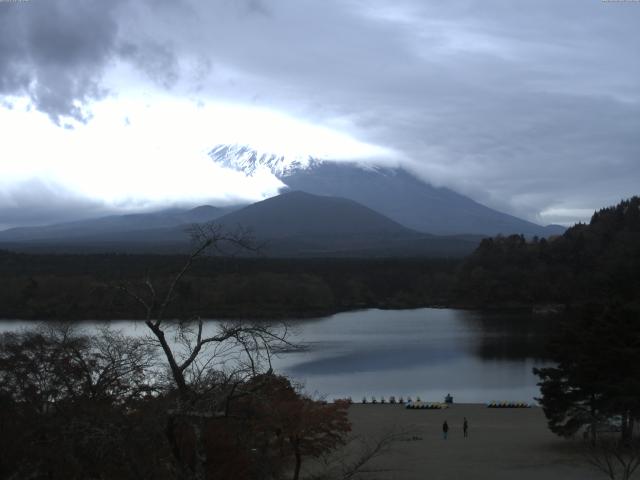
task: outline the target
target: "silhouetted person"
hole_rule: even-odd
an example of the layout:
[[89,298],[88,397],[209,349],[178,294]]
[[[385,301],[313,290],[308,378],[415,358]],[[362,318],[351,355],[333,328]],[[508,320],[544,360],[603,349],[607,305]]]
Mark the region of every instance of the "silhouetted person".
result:
[[449,428],[446,420],[445,420],[442,426],[443,437],[446,441],[447,437]]
[[464,438],[467,438],[468,436],[468,422],[466,418],[467,417],[464,417],[463,426],[463,432]]

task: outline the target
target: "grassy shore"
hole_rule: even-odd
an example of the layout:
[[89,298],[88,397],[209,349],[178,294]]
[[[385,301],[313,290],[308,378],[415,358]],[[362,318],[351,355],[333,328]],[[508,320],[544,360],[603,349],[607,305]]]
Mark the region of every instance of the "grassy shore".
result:
[[[392,431],[405,431],[387,454],[374,461],[373,467],[385,470],[363,477],[380,479],[481,480],[588,480],[605,478],[600,473],[586,463],[581,453],[582,442],[561,439],[548,430],[543,412],[539,407],[524,409],[490,409],[483,405],[471,404],[455,404],[444,410],[408,410],[398,405],[367,405],[353,404],[349,414],[354,434],[370,439],[380,437]],[[462,427],[464,416],[469,420],[469,437],[464,439]],[[450,428],[447,441],[442,438],[442,424],[446,419]]]

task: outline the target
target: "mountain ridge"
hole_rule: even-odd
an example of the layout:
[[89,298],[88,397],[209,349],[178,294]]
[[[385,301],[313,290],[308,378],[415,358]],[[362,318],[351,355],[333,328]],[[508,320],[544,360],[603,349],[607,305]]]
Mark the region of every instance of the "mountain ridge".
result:
[[148,213],[136,213],[120,215],[111,215],[88,219],[37,226],[11,228],[0,232],[0,241],[20,242],[26,240],[32,241],[40,239],[49,240],[57,238],[84,237],[103,234],[115,234],[119,232],[140,231],[158,228],[166,228],[189,223],[201,223],[215,219],[227,213],[229,209],[204,205],[189,209],[172,208]]
[[[352,200],[333,197],[325,197],[302,192],[289,192],[256,203],[217,218],[214,222],[227,231],[234,232],[238,226],[251,230],[258,244],[264,244],[263,254],[279,257],[398,257],[407,256],[458,257],[471,253],[481,238],[439,237],[411,230],[377,212]],[[166,253],[189,252],[189,223],[178,226],[98,233],[85,230],[62,235],[65,225],[56,230],[57,236],[46,238],[45,234],[52,229],[45,229],[41,235],[20,241],[0,235],[0,248],[25,251],[86,252],[101,251],[135,253],[145,252]]]
[[[480,238],[439,237],[412,230],[353,200],[331,196],[322,196],[299,191],[290,191],[248,206],[218,219],[217,223],[230,230],[239,225],[250,228],[258,240],[266,240],[267,248],[265,253],[277,256],[305,257],[314,256],[432,256],[436,257],[449,256],[459,257],[471,253],[479,243]],[[285,225],[277,223],[279,219],[285,219]]]
[[266,154],[245,145],[219,145],[212,150],[215,154],[209,154],[213,161],[251,176],[260,168],[267,168],[287,186],[284,190],[301,191],[323,196],[332,196],[350,199],[381,213],[404,226],[421,232],[442,235],[498,235],[523,234],[530,237],[562,234],[566,228],[557,225],[544,226],[498,211],[445,187],[436,187],[420,179],[406,169],[369,165],[360,162],[332,161],[314,158],[310,156],[289,158],[284,155]]

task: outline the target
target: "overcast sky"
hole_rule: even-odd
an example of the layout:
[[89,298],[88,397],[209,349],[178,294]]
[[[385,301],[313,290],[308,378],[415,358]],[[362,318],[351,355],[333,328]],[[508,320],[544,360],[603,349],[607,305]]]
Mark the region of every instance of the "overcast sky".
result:
[[640,192],[640,1],[584,0],[312,0],[0,0],[0,228],[177,204],[224,203],[260,199],[276,193],[281,183],[266,173],[250,179],[215,166],[205,154],[218,143],[244,143],[279,153],[402,164],[433,184],[448,186],[492,207],[541,223],[568,223],[588,219],[592,211]]

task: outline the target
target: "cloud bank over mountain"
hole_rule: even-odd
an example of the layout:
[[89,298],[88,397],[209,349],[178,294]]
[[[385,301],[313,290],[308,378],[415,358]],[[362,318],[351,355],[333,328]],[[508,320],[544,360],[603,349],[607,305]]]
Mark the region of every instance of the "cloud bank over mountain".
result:
[[[224,174],[204,167],[208,151],[218,143],[250,143],[268,139],[281,149],[291,149],[291,144],[335,144],[331,155],[400,163],[437,186],[448,186],[490,206],[546,224],[584,219],[593,209],[636,193],[640,178],[640,59],[638,55],[640,4],[633,2],[585,2],[581,0],[522,2],[363,1],[255,0],[200,2],[193,0],[157,1],[33,0],[25,2],[0,2],[0,124],[5,140],[0,146],[0,225],[18,209],[28,218],[47,205],[52,189],[71,201],[66,210],[82,212],[88,204],[113,209],[203,200],[202,184],[210,185],[210,198],[250,197],[256,199],[271,195],[278,189],[273,179],[241,189]],[[111,172],[103,187],[85,171]],[[294,124],[317,128],[301,142]],[[178,177],[168,196],[156,193],[167,189],[166,177]],[[163,174],[150,174],[155,165]]]

